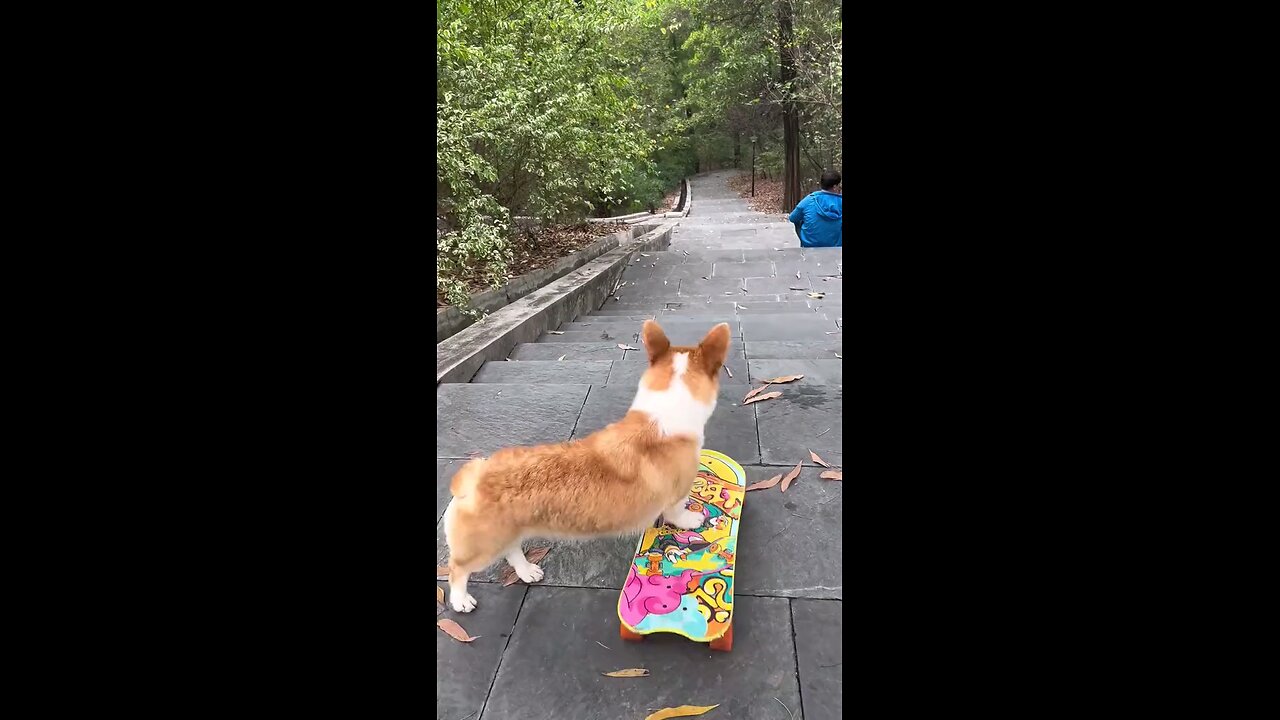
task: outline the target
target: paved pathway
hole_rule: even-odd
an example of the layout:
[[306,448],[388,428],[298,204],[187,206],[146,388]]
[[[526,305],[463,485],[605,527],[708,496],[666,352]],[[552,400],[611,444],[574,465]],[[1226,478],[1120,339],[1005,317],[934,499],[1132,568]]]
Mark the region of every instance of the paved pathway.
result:
[[[726,655],[669,634],[630,644],[619,639],[616,603],[637,539],[633,536],[577,544],[557,543],[543,562],[545,580],[533,586],[494,583],[505,562],[471,578],[478,609],[466,615],[436,609],[482,638],[465,646],[437,631],[437,720],[499,720],[637,718],[667,706],[721,704],[707,720],[840,718],[842,710],[842,483],[822,480],[808,455],[809,448],[834,465],[842,465],[842,270],[842,249],[801,249],[790,224],[752,211],[724,184],[729,172],[694,177],[694,211],[676,227],[670,250],[651,254],[628,268],[617,300],[512,352],[510,362],[488,362],[469,384],[442,384],[437,391],[437,565],[448,559],[440,519],[449,498],[448,482],[470,453],[582,437],[624,416],[645,365],[644,351],[617,350],[617,343],[638,345],[641,321],[656,316],[674,343],[695,344],[715,322],[730,322],[734,338],[717,408],[707,427],[705,447],[728,454],[744,466],[749,482],[765,479],[805,461],[804,471],[785,495],[776,489],[748,494],[739,541],[734,650]],[[778,387],[783,397],[746,406],[739,405],[753,382],[785,374],[805,374],[804,380]],[[649,679],[613,679],[599,673],[633,666],[651,669]]]

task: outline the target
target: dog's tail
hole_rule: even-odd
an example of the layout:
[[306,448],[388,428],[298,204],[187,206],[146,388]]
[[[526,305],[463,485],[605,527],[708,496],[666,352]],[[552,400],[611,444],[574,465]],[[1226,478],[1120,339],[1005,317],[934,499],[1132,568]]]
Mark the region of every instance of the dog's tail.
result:
[[464,498],[472,494],[482,472],[486,459],[480,458],[470,461],[457,471],[452,479],[450,488],[452,496],[456,498]]

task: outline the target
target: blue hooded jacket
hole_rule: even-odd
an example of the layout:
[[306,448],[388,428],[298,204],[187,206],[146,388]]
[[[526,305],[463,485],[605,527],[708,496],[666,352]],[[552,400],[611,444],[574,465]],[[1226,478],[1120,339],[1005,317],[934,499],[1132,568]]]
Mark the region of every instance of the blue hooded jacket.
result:
[[801,247],[842,247],[842,195],[820,190],[812,193],[799,202],[787,219],[794,224],[801,241]]

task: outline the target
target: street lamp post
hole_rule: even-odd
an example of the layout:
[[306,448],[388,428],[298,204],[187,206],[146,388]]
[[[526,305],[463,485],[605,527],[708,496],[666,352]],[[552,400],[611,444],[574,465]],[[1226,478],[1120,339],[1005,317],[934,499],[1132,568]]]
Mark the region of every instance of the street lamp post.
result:
[[752,147],[752,176],[751,197],[754,197],[755,193],[755,175],[756,153],[756,144],[758,139],[756,135],[751,135],[750,140]]

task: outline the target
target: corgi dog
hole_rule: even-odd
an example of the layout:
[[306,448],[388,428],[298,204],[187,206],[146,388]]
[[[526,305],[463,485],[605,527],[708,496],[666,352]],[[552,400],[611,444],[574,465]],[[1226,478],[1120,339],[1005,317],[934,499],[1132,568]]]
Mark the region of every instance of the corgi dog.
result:
[[696,529],[704,523],[704,516],[685,507],[699,466],[705,425],[715,409],[721,369],[730,345],[730,328],[725,322],[714,326],[695,348],[672,346],[659,324],[648,319],[641,330],[649,361],[629,411],[622,419],[584,438],[563,443],[503,449],[486,458],[474,459],[459,469],[451,483],[452,498],[444,514],[444,531],[449,550],[449,603],[456,612],[471,612],[477,602],[467,591],[468,577],[503,556],[523,581],[530,584],[543,578],[543,569],[527,561],[520,543],[530,537],[582,539],[639,532],[652,525],[659,516],[678,529]]

